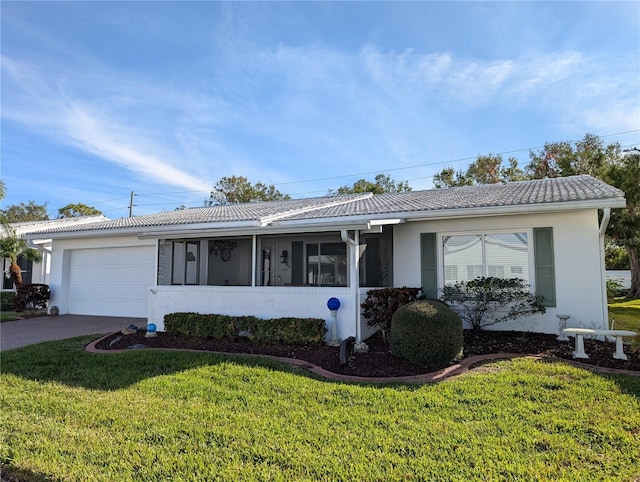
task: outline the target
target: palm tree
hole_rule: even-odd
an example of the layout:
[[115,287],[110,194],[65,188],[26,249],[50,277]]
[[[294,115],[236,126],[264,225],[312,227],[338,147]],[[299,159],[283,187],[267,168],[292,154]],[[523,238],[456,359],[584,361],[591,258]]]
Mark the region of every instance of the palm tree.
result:
[[21,269],[18,263],[18,258],[23,257],[28,260],[36,262],[41,260],[41,253],[37,250],[29,247],[26,241],[17,235],[15,230],[7,221],[2,221],[2,226],[4,231],[0,240],[0,257],[10,259],[10,276],[16,288],[22,284],[22,278]]

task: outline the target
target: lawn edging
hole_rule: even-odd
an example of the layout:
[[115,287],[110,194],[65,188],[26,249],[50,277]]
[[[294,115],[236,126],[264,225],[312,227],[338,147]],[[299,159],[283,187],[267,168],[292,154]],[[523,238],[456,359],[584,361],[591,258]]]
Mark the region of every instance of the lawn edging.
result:
[[[538,354],[500,353],[493,354],[475,355],[464,359],[459,363],[440,370],[418,375],[394,377],[365,377],[339,374],[329,371],[309,362],[300,359],[261,354],[248,354],[191,349],[171,348],[143,348],[147,350],[180,351],[185,352],[205,352],[231,356],[239,356],[260,357],[284,363],[306,369],[310,372],[330,380],[347,382],[366,383],[426,383],[442,381],[455,376],[462,375],[477,366],[488,362],[516,358],[530,358],[540,360],[544,359],[564,362],[573,366],[601,373],[634,376],[640,376],[640,371],[627,370],[602,367],[568,359],[546,356]],[[122,349],[104,350],[96,348],[97,343],[115,334],[111,333],[97,339],[85,346],[86,352],[100,354],[129,352],[133,350]]]

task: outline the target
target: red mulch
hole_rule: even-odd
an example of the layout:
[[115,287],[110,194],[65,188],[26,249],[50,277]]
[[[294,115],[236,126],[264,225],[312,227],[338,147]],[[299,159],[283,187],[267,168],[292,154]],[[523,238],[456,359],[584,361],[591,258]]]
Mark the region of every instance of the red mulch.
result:
[[[137,334],[127,335],[115,333],[99,342],[95,348],[106,350],[135,347],[192,349],[243,354],[263,354],[304,360],[335,373],[368,377],[392,377],[422,374],[442,367],[425,367],[413,364],[392,355],[388,346],[378,333],[366,341],[370,351],[366,353],[351,353],[347,365],[340,365],[339,348],[325,346],[317,347],[297,347],[262,345],[243,340],[234,342],[182,337],[160,332],[153,338],[145,338],[143,331]],[[574,341],[558,341],[555,335],[532,333],[488,331],[464,331],[464,356],[499,353],[539,354],[573,360]],[[615,348],[615,343],[585,339],[585,350],[590,358],[580,362],[611,368],[640,371],[640,351],[630,346],[625,346],[625,352],[630,360],[617,360],[612,358]],[[120,340],[113,342],[119,336]]]

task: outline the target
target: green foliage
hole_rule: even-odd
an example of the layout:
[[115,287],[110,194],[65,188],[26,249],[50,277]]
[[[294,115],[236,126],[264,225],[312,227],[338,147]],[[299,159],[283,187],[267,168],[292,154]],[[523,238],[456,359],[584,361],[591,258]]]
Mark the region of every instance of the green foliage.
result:
[[16,287],[22,284],[21,268],[18,264],[18,258],[23,257],[29,260],[36,262],[41,260],[41,253],[37,250],[29,247],[26,241],[17,235],[15,229],[6,221],[2,219],[2,223],[3,232],[0,238],[0,258],[7,258],[10,262],[10,275],[13,282]]
[[68,204],[62,208],[58,209],[59,218],[72,218],[86,216],[91,216],[100,215],[103,213],[101,211],[95,208],[82,203],[77,203],[75,204]]
[[463,340],[463,330],[460,316],[443,303],[432,300],[411,302],[399,308],[392,317],[390,343],[390,349],[391,353],[408,361],[434,369],[447,367],[452,360],[462,358]]
[[506,279],[494,277],[479,277],[470,281],[463,281],[445,285],[441,300],[457,312],[474,329],[479,329],[522,317],[545,312],[545,308],[541,303],[541,298],[531,293],[528,286],[522,279],[516,278]]
[[435,188],[442,188],[468,186],[479,184],[492,184],[504,182],[522,181],[528,179],[524,171],[519,168],[517,159],[513,157],[508,158],[509,167],[502,167],[504,161],[501,155],[495,154],[479,155],[474,162],[469,165],[466,171],[459,170],[457,171],[451,167],[445,168],[439,173],[435,175],[433,180]]
[[367,297],[361,305],[363,315],[367,320],[368,327],[379,327],[382,331],[384,338],[390,329],[392,317],[398,308],[403,305],[424,298],[420,296],[421,288],[416,288],[403,287],[399,288],[390,288],[376,289],[367,291]]
[[630,270],[629,257],[625,248],[609,238],[605,244],[605,265],[607,270]]
[[251,316],[233,316],[213,314],[185,313],[172,313],[164,316],[165,330],[169,333],[184,336],[191,336],[221,340],[237,340],[240,336],[257,343],[271,344],[276,345],[281,344],[293,346],[318,346],[322,344],[327,330],[325,320],[316,318],[290,318],[262,319]]
[[627,290],[623,288],[622,282],[618,279],[606,278],[606,285],[607,297],[608,301],[612,301],[614,298],[626,295]]
[[8,292],[0,292],[0,311],[5,312],[11,310],[13,307],[13,299],[16,293],[7,291]]
[[339,384],[314,379],[289,366],[257,358],[200,353],[137,350],[99,355],[83,351],[90,338],[84,337],[2,352],[2,370],[0,374],[0,461],[3,479],[30,482],[38,480],[147,481],[176,480],[370,481],[431,480],[456,481],[495,480],[630,481],[637,477],[640,457],[640,377],[603,375],[564,364],[521,359],[490,364],[490,368],[436,384],[381,386]]
[[19,204],[13,204],[6,207],[6,209],[0,210],[0,218],[9,223],[13,223],[48,220],[49,218],[47,211],[47,203],[40,205],[35,203],[35,201],[29,201],[26,205],[23,201]]
[[231,177],[223,177],[218,181],[205,204],[207,205],[226,204],[231,204],[266,201],[288,200],[291,196],[282,193],[276,189],[274,185],[266,185],[260,182],[253,185],[245,176],[233,176]]
[[359,193],[365,193],[369,192],[375,194],[406,192],[412,190],[407,181],[399,181],[397,182],[387,175],[381,173],[375,176],[375,183],[364,179],[357,180],[352,186],[343,186],[335,190],[328,191],[330,195],[352,194]]
[[13,308],[19,311],[33,311],[45,309],[48,301],[51,297],[51,292],[48,285],[44,284],[21,284],[16,287],[16,293],[13,299]]

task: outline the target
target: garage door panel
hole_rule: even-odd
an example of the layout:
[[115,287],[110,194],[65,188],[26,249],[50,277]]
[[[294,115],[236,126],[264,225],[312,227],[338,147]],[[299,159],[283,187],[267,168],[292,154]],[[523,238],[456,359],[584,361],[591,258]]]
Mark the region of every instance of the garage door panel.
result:
[[155,283],[155,250],[153,246],[105,248],[75,250],[71,252],[70,257],[68,304],[68,312],[75,314],[89,314],[109,316],[125,316],[146,317],[148,313],[148,289]]

